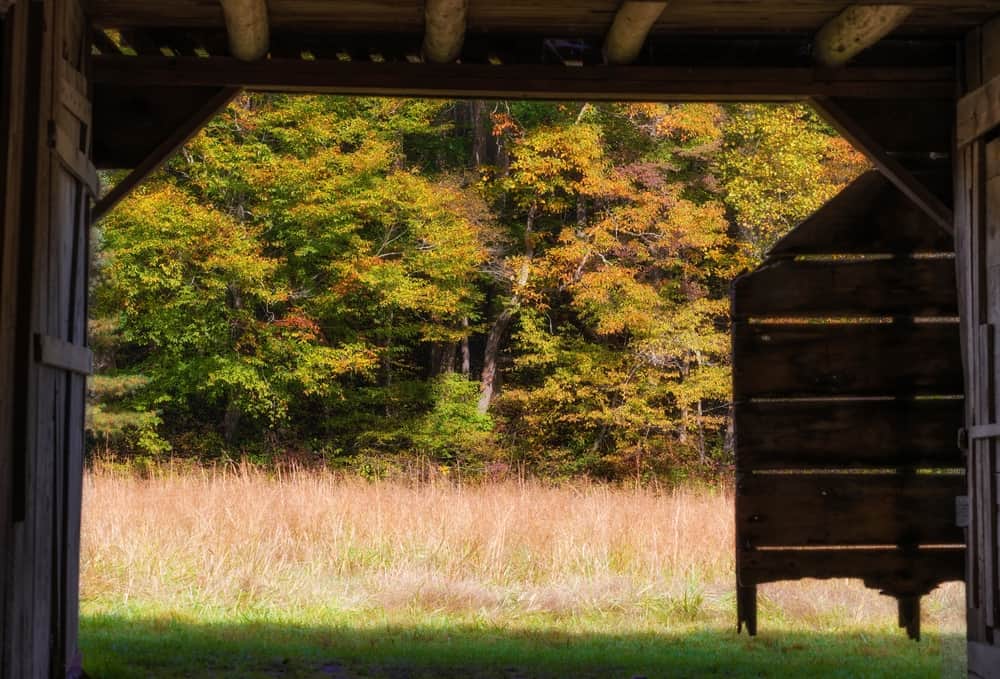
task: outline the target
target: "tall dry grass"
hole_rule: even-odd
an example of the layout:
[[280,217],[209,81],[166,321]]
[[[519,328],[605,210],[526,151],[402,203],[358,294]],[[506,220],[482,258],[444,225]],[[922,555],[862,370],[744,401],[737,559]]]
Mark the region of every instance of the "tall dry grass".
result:
[[[611,612],[635,618],[733,622],[733,555],[732,496],[726,491],[618,487],[584,482],[554,486],[530,481],[472,485],[371,482],[312,471],[271,476],[255,470],[163,472],[144,479],[102,468],[86,473],[83,523],[82,596],[85,602],[136,603],[160,608],[295,611],[307,608],[410,610],[512,617],[531,614],[580,615]],[[811,624],[834,625],[892,620],[894,603],[854,582],[832,581],[772,585],[762,590],[762,616],[794,618]],[[961,625],[961,588],[948,586],[924,603],[933,623]]]

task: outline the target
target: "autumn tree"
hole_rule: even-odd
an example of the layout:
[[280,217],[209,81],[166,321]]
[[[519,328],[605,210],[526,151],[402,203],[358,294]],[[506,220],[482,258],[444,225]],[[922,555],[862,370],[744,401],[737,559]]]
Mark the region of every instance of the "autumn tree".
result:
[[757,262],[773,241],[831,196],[864,166],[858,155],[804,106],[494,102],[244,94],[98,226],[93,329],[101,375],[92,381],[91,431],[95,440],[129,453],[304,455],[360,469],[384,470],[411,456],[470,469],[496,457],[520,461],[543,473],[646,477],[650,473],[674,475],[724,468],[729,394],[728,289],[733,275]]

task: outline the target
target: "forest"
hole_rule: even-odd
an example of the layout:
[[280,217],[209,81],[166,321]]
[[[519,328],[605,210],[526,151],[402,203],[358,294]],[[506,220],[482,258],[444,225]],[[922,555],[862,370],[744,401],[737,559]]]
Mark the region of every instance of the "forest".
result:
[[89,384],[88,432],[92,456],[142,463],[175,458],[206,462],[237,460],[343,469],[374,479],[412,473],[497,478],[517,473],[549,478],[680,479],[723,476],[731,465],[728,293],[733,276],[755,267],[773,242],[865,169],[865,160],[804,105],[469,101],[242,94],[159,172],[97,225],[92,246],[91,341],[98,373]]

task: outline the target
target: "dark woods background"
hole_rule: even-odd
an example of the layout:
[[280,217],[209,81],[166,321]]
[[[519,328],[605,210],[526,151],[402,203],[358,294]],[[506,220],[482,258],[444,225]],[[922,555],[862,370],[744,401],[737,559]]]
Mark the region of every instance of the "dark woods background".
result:
[[91,453],[139,464],[169,456],[207,461],[233,459],[343,467],[374,478],[413,472],[495,477],[515,470],[539,475],[620,478],[715,476],[729,463],[729,382],[728,287],[733,275],[755,264],[774,240],[838,191],[864,167],[862,158],[803,106],[611,104],[445,101],[243,95],[160,172],[97,226],[91,332],[99,373],[91,382]]

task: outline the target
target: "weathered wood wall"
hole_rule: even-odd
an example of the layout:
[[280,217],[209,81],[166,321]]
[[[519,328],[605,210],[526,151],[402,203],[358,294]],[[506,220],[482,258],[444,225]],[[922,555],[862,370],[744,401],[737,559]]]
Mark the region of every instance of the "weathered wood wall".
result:
[[30,679],[79,675],[80,665],[77,642],[78,575],[85,380],[90,364],[86,341],[86,318],[89,212],[98,177],[90,161],[91,108],[87,72],[89,57],[86,22],[79,0],[46,0],[42,2],[17,1],[8,12],[4,24],[3,90],[0,113],[5,120],[2,165],[4,188],[0,269],[0,463],[3,467],[0,507],[0,676]]
[[943,581],[963,578],[964,535],[956,523],[956,498],[964,494],[963,461],[955,439],[962,422],[962,370],[954,264],[949,237],[925,211],[918,210],[877,171],[864,175],[774,247],[762,268],[738,278],[733,287],[734,406],[737,476],[736,513],[739,624],[756,633],[756,587],[762,583],[811,577],[853,577],[900,600],[900,623],[913,638],[919,636],[919,598]]
[[959,103],[958,139],[959,150],[955,164],[956,199],[955,224],[958,281],[962,314],[962,335],[967,395],[965,444],[967,448],[969,510],[967,578],[969,676],[973,677],[1000,678],[1000,550],[998,509],[1000,405],[997,383],[1000,372],[997,329],[1000,325],[1000,138],[1000,19],[970,33],[966,42],[965,89],[969,94]]

